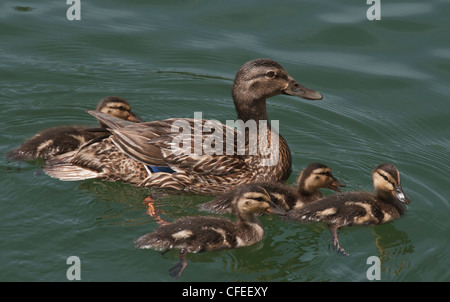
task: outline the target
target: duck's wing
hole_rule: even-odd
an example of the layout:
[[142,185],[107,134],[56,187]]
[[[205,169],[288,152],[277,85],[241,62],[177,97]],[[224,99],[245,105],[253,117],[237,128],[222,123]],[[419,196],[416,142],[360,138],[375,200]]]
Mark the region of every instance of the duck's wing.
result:
[[120,150],[132,158],[149,166],[169,166],[174,170],[200,174],[204,173],[222,175],[243,167],[245,163],[241,156],[238,156],[237,135],[236,129],[218,122],[198,119],[174,118],[158,121],[139,123],[124,123],[116,118],[100,112],[90,111],[89,113],[108,126],[112,134],[110,139]]
[[93,116],[102,124],[102,123],[106,125],[107,127],[112,129],[125,127],[136,124],[135,122],[130,121],[126,120],[113,116],[109,114],[94,110],[87,110],[86,112]]
[[218,195],[214,198],[214,200],[199,205],[199,208],[204,211],[214,213],[232,213],[234,212],[234,208],[232,204],[235,195],[238,190],[239,189],[234,189]]

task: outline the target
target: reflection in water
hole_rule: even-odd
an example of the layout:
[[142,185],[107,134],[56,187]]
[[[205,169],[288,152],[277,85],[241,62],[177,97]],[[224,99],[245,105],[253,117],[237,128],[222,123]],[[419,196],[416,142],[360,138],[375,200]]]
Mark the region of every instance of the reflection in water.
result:
[[113,203],[115,204],[106,210],[98,213],[97,221],[102,221],[108,225],[136,225],[148,222],[148,220],[143,214],[138,217],[130,212],[142,211],[144,213],[142,202],[148,194],[148,190],[137,188],[124,184],[111,182],[111,183],[95,180],[87,180],[79,183],[77,188],[91,195],[95,202],[104,202]]
[[17,11],[26,12],[28,12],[33,10],[35,9],[31,7],[21,6],[14,6],[13,9]]
[[376,236],[375,243],[381,263],[381,270],[383,274],[398,276],[404,269],[408,270],[412,266],[406,255],[414,253],[414,248],[411,244],[406,232],[397,230],[392,223],[389,223],[372,228],[372,233]]
[[[115,203],[114,207],[104,212],[98,219],[108,221],[108,224],[129,225],[135,225],[148,222],[148,216],[143,214],[148,214],[159,224],[164,224],[181,216],[196,214],[196,203],[204,203],[207,196],[195,196],[191,193],[176,191],[172,191],[150,188],[140,188],[118,182],[107,182],[99,180],[86,180],[79,183],[78,188],[92,195],[95,201],[102,201]],[[126,218],[127,213],[139,211],[139,214],[132,214],[130,218]],[[160,216],[167,213],[169,217],[164,219]],[[122,208],[116,206],[122,204]],[[119,221],[113,224],[113,220]]]

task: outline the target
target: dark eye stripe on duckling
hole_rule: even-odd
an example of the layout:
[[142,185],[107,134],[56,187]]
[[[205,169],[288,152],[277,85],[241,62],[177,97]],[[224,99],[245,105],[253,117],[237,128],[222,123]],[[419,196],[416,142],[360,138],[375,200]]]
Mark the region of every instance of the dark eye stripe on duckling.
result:
[[244,197],[250,199],[256,200],[257,201],[261,201],[259,202],[270,200],[269,195],[268,193],[264,194],[265,193],[254,192],[250,192],[246,194],[245,193]]
[[315,174],[325,175],[326,176],[330,177],[331,175],[330,171],[326,171],[322,172],[315,172]]
[[391,165],[385,164],[381,164],[376,171],[377,173],[385,179],[386,176],[391,182],[396,184],[400,184],[400,177],[399,172],[398,170],[394,170]]
[[126,111],[130,110],[130,107],[128,106],[124,106],[124,104],[122,103],[108,103],[106,107],[106,108],[113,109],[125,110]]
[[108,109],[116,109],[126,111],[130,110],[122,106],[117,106],[119,107],[113,106],[115,107],[111,106],[108,106]]
[[[386,181],[394,185],[396,185],[400,183],[399,181],[398,174],[390,174],[389,172],[382,170],[379,169],[376,171],[378,175],[379,175]],[[396,175],[397,179],[395,177]]]
[[325,167],[319,167],[321,168],[317,168],[313,170],[312,170],[310,174],[313,175],[326,175],[324,176],[330,177],[332,176],[331,171],[329,168]]

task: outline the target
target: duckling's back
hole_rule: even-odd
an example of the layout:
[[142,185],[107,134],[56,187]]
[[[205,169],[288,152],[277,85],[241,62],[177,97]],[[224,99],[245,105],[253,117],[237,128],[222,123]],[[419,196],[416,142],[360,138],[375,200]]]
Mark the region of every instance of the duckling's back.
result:
[[327,196],[313,203],[306,205],[299,209],[288,212],[286,219],[304,222],[322,222],[330,224],[336,224],[340,226],[358,224],[377,224],[382,222],[384,215],[379,201],[375,198],[373,194],[366,192],[346,192]]
[[134,241],[135,247],[140,248],[151,248],[159,250],[165,250],[174,248],[187,249],[188,252],[193,253],[200,252],[206,250],[212,250],[235,247],[238,245],[237,238],[237,231],[236,224],[230,221],[220,217],[202,216],[197,216],[193,217],[187,217],[181,218],[167,225],[161,226],[153,232],[140,237]]
[[75,150],[81,145],[93,139],[106,134],[108,130],[99,128],[91,129],[87,129],[81,126],[64,126],[60,127],[56,127],[44,130],[25,141],[20,147],[11,151],[7,155],[8,157],[15,160],[31,160],[41,158],[46,160],[52,157]]

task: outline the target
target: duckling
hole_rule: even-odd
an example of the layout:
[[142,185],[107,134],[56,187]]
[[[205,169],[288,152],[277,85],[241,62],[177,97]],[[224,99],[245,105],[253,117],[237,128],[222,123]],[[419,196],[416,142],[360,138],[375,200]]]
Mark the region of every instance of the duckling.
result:
[[[70,151],[75,150],[85,143],[93,139],[109,134],[104,123],[100,123],[101,128],[88,128],[81,126],[61,126],[55,127],[41,131],[24,142],[22,146],[9,152],[7,156],[12,159],[17,160],[31,160],[40,158],[45,160]],[[136,114],[131,111],[129,103],[123,98],[114,96],[110,96],[102,99],[97,105],[96,110],[122,119],[134,122],[143,122]]]
[[182,273],[187,265],[186,254],[225,249],[230,249],[252,245],[262,240],[264,233],[264,228],[257,216],[265,211],[276,214],[284,215],[285,211],[270,201],[270,196],[263,190],[248,191],[242,190],[239,195],[235,195],[235,202],[237,221],[232,221],[222,217],[206,216],[193,216],[180,218],[169,224],[160,226],[153,232],[142,236],[135,240],[134,244],[136,248],[146,249],[150,248],[166,252],[174,248],[180,250],[179,254],[180,260],[169,271],[170,275],[176,279],[180,278]]
[[389,163],[382,163],[373,170],[372,176],[375,193],[363,192],[345,192],[327,196],[315,202],[298,209],[288,212],[286,219],[287,221],[306,222],[322,222],[327,223],[332,236],[331,240],[335,249],[344,255],[349,255],[339,243],[337,230],[343,227],[354,225],[375,225],[384,223],[401,217],[406,211],[406,207],[410,202],[409,198],[405,195],[400,182],[400,173],[394,165]]
[[297,187],[295,187],[281,183],[268,182],[254,183],[242,185],[235,189],[229,191],[223,194],[218,195],[215,199],[207,203],[200,205],[201,209],[209,212],[220,213],[231,213],[234,208],[231,203],[235,195],[239,194],[239,190],[265,190],[270,196],[272,201],[286,211],[300,208],[323,197],[320,188],[328,188],[340,192],[339,187],[345,187],[345,185],[335,178],[332,174],[330,168],[323,164],[319,163],[313,163],[308,165],[305,169],[300,172],[297,181]]
[[[216,194],[245,183],[258,182],[285,182],[291,173],[291,154],[287,143],[269,123],[266,108],[266,99],[275,95],[284,94],[312,100],[322,99],[322,94],[301,85],[293,79],[279,63],[269,59],[255,59],[244,64],[236,74],[232,90],[232,94],[238,118],[244,123],[251,122],[268,127],[260,127],[256,133],[246,130],[244,138],[238,139],[244,131],[239,132],[236,128],[218,122],[200,119],[176,118],[137,124],[118,125],[114,117],[98,112],[88,112],[107,125],[112,134],[109,138],[79,150],[71,156],[62,157],[47,163],[43,170],[52,177],[70,181],[91,178],[127,182],[137,186],[188,191],[198,194]],[[210,142],[210,146],[201,144],[198,151],[195,146],[181,152],[173,147],[180,138],[180,132],[173,130],[174,126],[183,131],[183,148],[186,141]],[[142,170],[149,166],[165,167],[170,168],[169,172],[147,169],[147,174],[138,173],[132,178],[127,171]],[[261,152],[261,146],[271,146],[267,152]],[[101,156],[102,150],[109,150],[106,156]],[[112,152],[118,156],[113,159],[108,155]],[[128,167],[124,174],[124,164]]]

